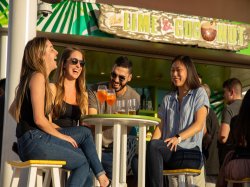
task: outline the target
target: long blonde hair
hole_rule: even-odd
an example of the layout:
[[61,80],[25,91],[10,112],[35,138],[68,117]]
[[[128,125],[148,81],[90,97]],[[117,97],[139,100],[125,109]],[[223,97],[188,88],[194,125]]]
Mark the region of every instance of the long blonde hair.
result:
[[31,40],[27,43],[25,48],[23,57],[20,77],[20,81],[16,89],[16,95],[15,99],[16,103],[15,109],[15,113],[14,113],[16,121],[19,122],[19,120],[21,116],[21,108],[23,101],[23,100],[26,95],[29,88],[29,83],[32,76],[34,72],[42,73],[44,75],[45,79],[45,99],[44,97],[45,106],[44,110],[45,114],[49,114],[51,110],[52,102],[52,95],[51,91],[49,87],[49,81],[44,60],[44,57],[46,49],[46,43],[48,39],[44,37],[35,37],[35,38]]
[[[80,52],[82,54],[83,58],[85,58],[83,53],[80,49],[74,48],[66,48],[63,52],[59,60],[58,67],[55,75],[55,79],[56,89],[57,89],[54,103],[53,114],[53,118],[57,119],[60,115],[60,114],[65,112],[66,108],[64,107],[63,106],[63,101],[65,93],[64,82],[65,76],[64,69],[64,65],[72,53],[76,51]],[[88,107],[88,97],[86,89],[85,71],[86,71],[84,67],[83,66],[80,76],[77,78],[76,83],[76,100],[79,107],[82,115],[87,113]]]

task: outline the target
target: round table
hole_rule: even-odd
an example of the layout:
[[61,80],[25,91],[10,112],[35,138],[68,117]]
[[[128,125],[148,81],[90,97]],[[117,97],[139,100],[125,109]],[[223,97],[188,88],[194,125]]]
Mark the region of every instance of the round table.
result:
[[127,186],[126,181],[126,175],[127,141],[127,126],[139,126],[139,139],[138,162],[138,187],[145,187],[145,175],[146,165],[145,167],[146,159],[146,127],[151,126],[158,125],[161,119],[157,118],[148,116],[137,115],[117,114],[97,114],[95,115],[87,115],[82,118],[82,121],[91,125],[95,125],[95,137],[97,152],[100,159],[101,159],[102,147],[102,126],[113,126],[113,157],[112,180],[112,186],[118,187],[123,186]]

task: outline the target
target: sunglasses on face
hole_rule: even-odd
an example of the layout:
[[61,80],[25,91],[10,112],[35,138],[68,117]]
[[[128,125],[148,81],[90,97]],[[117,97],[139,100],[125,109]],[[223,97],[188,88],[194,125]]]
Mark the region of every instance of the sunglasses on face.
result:
[[72,58],[68,60],[72,63],[71,64],[75,65],[78,64],[79,61],[81,67],[84,67],[85,63],[85,61],[83,60],[79,60],[76,58]]
[[114,79],[118,76],[119,80],[119,82],[122,82],[126,79],[125,76],[119,75],[116,74],[115,72],[111,72],[111,77]]

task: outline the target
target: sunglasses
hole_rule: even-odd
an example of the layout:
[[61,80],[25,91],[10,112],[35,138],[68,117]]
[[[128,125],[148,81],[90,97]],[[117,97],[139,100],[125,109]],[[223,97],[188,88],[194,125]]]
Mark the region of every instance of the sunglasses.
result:
[[119,82],[122,82],[126,79],[125,76],[119,75],[116,74],[115,72],[111,72],[111,77],[114,79],[118,76],[119,80]]
[[84,67],[85,63],[86,63],[85,60],[79,60],[76,58],[72,58],[70,59],[69,59],[71,63],[71,64],[75,65],[78,64],[79,61],[81,67]]

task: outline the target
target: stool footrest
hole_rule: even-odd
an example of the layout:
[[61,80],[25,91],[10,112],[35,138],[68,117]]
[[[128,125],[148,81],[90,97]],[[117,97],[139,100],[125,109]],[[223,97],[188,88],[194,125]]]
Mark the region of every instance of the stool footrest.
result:
[[228,182],[233,183],[250,183],[250,178],[246,178],[237,180],[231,179],[224,179]]
[[193,169],[188,168],[184,169],[180,169],[168,170],[163,170],[163,175],[199,175],[201,172],[201,170],[197,169]]

